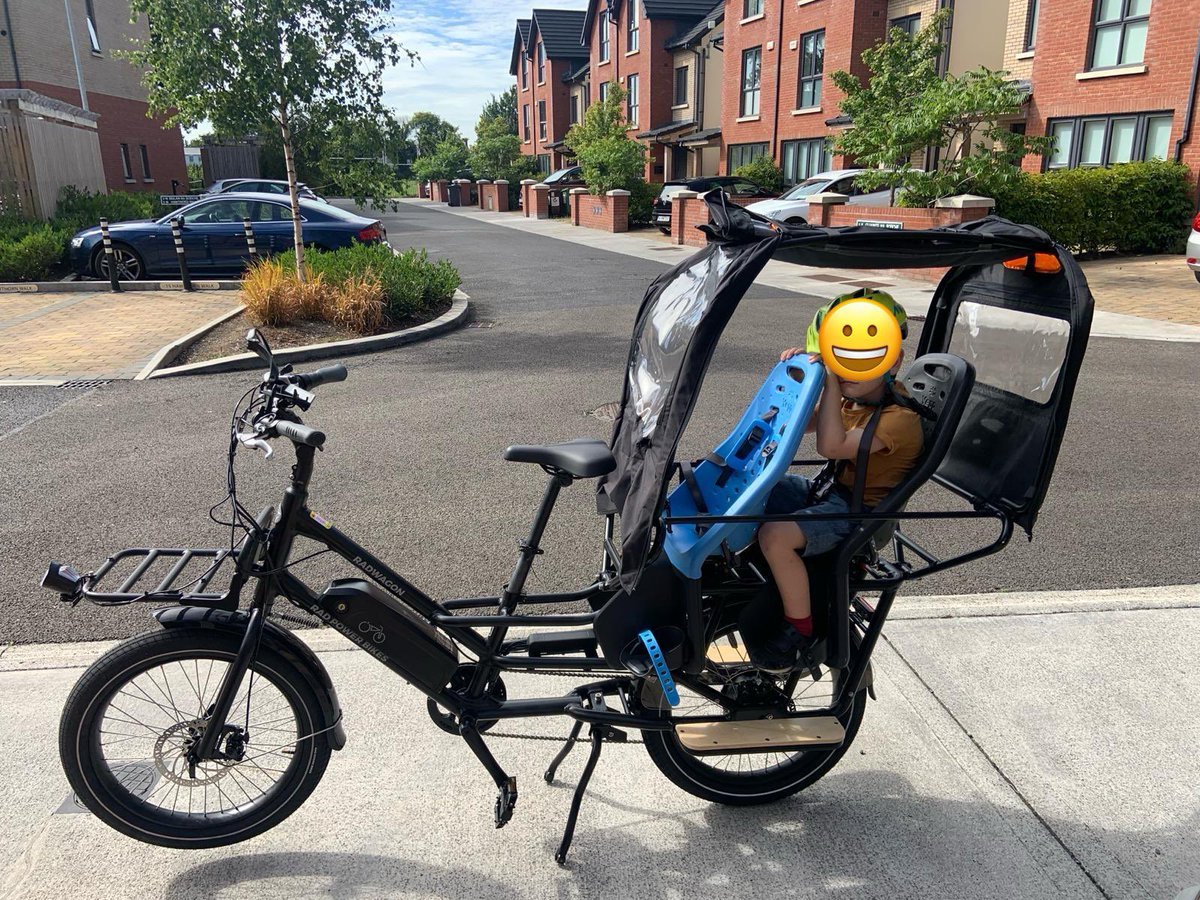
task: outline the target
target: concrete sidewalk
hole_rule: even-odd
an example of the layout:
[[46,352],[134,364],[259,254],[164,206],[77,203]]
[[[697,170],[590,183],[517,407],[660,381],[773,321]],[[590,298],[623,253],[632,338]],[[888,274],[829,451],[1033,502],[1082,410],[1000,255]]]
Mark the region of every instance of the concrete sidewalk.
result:
[[[1193,323],[1192,315],[1158,317],[1161,306],[1144,299],[1155,287],[1146,280],[1150,269],[1145,266],[1128,271],[1130,260],[1089,263],[1101,267],[1087,277],[1098,279],[1092,290],[1098,302],[1092,326],[1092,336],[1161,341],[1200,342],[1200,324]],[[829,299],[860,286],[877,286],[891,293],[914,319],[925,317],[935,288],[933,283],[903,276],[897,269],[888,271],[831,269],[802,266],[779,260],[771,260],[755,283]],[[446,213],[635,257],[674,264],[695,252],[695,248],[673,245],[655,229],[622,234],[613,234],[574,226],[564,219],[530,220],[517,213],[502,214],[471,208],[455,208],[425,200],[410,199],[402,201]],[[1186,280],[1192,278],[1178,257],[1173,257]],[[1200,287],[1190,285],[1200,306]],[[1158,260],[1154,272],[1163,266],[1161,258],[1146,258]],[[1169,272],[1173,281],[1180,277],[1179,272]]]
[[[520,781],[521,799],[511,824],[500,832],[491,827],[491,782],[458,739],[440,732],[428,721],[421,696],[332,632],[305,632],[328,667],[342,697],[349,740],[306,805],[274,831],[234,848],[188,852],[149,847],[120,836],[84,813],[55,814],[68,791],[55,754],[57,718],[70,685],[107,644],[17,646],[0,655],[0,776],[7,788],[0,801],[0,898],[384,897],[493,898],[589,897],[1172,898],[1200,881],[1199,708],[1191,663],[1200,651],[1200,586],[1129,591],[902,599],[876,659],[878,702],[872,702],[854,748],[834,771],[797,798],[767,807],[732,808],[705,804],[671,786],[635,744],[607,748],[585,805],[567,870],[551,860],[584,755],[577,749],[554,786],[540,779],[555,744],[497,739],[492,744],[502,762]],[[547,692],[547,680],[512,678],[509,696]],[[535,733],[566,734],[565,722],[512,723]]]

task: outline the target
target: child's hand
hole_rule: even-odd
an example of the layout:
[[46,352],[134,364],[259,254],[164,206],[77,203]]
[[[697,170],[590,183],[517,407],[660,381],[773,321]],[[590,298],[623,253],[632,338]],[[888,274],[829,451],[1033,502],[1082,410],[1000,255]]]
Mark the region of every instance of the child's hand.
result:
[[802,348],[793,347],[784,350],[780,355],[780,361],[782,362],[805,353],[806,351]]

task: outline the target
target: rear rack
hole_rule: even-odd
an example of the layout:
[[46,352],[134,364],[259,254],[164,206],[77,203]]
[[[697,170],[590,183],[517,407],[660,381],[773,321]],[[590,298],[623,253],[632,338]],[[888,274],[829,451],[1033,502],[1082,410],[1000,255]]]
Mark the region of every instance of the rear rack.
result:
[[[184,549],[178,548],[129,548],[110,556],[95,572],[88,576],[80,597],[96,603],[110,605],[146,601],[169,601],[205,606],[236,608],[236,598],[231,598],[232,589],[220,593],[206,592],[206,588],[223,569],[231,576],[236,570],[236,564],[241,548]],[[113,574],[118,569],[125,577],[115,589],[100,589],[101,582]],[[173,587],[190,568],[193,576],[179,588]],[[200,569],[206,560],[208,567]]]

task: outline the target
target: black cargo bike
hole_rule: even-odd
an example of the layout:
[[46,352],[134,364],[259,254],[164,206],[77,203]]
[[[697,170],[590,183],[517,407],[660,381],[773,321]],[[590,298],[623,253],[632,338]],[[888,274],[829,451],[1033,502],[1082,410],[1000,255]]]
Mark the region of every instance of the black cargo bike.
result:
[[[584,792],[605,743],[639,731],[651,760],[674,784],[701,798],[728,804],[760,804],[799,792],[833,768],[856,737],[872,687],[871,655],[901,585],[1002,550],[1018,526],[1031,533],[1054,468],[1091,325],[1092,299],[1075,260],[1040,231],[995,218],[927,231],[775,226],[710,194],[709,245],[653,282],[638,312],[612,440],[508,447],[505,458],[538,465],[548,474],[546,490],[501,596],[436,601],[309,507],[314,459],[326,436],[301,422],[320,385],[347,377],[341,365],[304,375],[276,365],[265,342],[252,331],[247,339],[269,370],[235,408],[229,444],[229,501],[236,540],[224,549],[124,549],[87,574],[52,562],[42,584],[70,603],[156,603],[157,629],[119,645],[86,670],[66,704],[60,728],[61,761],[80,802],[111,827],[142,841],[172,847],[213,847],[245,840],[278,824],[305,801],[346,739],[338,697],[324,666],[298,634],[277,622],[281,597],[328,624],[426,694],[433,723],[461,737],[496,781],[496,827],[507,824],[517,801],[517,783],[492,753],[485,735],[505,719],[565,716],[572,727],[545,775],[548,781],[576,742],[590,742],[590,753],[574,793],[557,859],[565,861]],[[927,410],[925,452],[915,469],[875,508],[852,515],[857,527],[835,550],[810,566],[820,643],[813,668],[783,676],[755,669],[744,642],[779,621],[778,599],[753,537],[763,515],[766,494],[788,468],[809,464],[794,457],[822,380],[820,364],[797,358],[775,368],[725,443],[694,464],[674,457],[716,343],[737,304],[768,260],[777,255],[805,264],[851,268],[950,267],[937,289],[904,382]],[[596,479],[601,565],[593,583],[573,593],[530,594],[523,587],[559,492],[576,481]],[[294,445],[295,461],[282,501],[253,517],[238,500],[233,462],[239,446],[270,452],[279,438]],[[942,559],[899,527],[920,519],[968,519],[992,523],[995,537]],[[301,536],[338,553],[362,573],[316,590],[289,572],[294,541]],[[510,697],[506,673],[577,674],[579,686],[540,697]],[[953,510],[908,511],[908,499],[930,479],[961,500]]]

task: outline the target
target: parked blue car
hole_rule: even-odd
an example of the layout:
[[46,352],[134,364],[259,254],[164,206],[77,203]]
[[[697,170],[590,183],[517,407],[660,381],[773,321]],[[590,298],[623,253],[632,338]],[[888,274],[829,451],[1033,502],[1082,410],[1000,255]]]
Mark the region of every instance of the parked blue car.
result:
[[[251,219],[258,252],[265,256],[293,247],[293,227],[290,205],[285,197],[258,193],[238,193],[210,196],[157,219],[114,223],[109,226],[119,280],[136,280],[153,276],[178,277],[179,269],[170,223],[176,217],[183,218],[182,238],[190,273],[196,274],[238,273],[250,259],[242,220]],[[304,244],[326,251],[348,246],[354,242],[375,243],[386,241],[386,232],[380,221],[362,217],[323,202],[300,198]],[[78,232],[70,242],[71,265],[78,275],[109,279],[108,260],[103,251],[100,229],[95,227]]]

